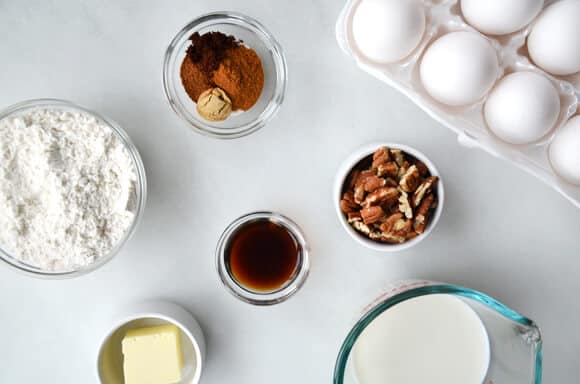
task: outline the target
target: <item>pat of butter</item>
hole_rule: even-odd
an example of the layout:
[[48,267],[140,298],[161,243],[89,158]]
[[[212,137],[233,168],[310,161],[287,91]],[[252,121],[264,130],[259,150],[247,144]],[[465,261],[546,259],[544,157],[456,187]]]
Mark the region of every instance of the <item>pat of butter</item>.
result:
[[122,350],[124,358],[124,372],[125,384],[172,384],[180,381],[182,373],[182,354],[179,328],[174,324],[129,330],[122,341]]

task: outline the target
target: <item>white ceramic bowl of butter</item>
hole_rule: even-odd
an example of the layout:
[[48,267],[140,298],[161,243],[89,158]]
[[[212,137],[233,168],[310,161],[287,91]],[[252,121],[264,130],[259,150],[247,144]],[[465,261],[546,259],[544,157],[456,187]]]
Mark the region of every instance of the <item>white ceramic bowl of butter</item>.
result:
[[97,362],[97,378],[101,384],[117,384],[124,383],[122,341],[127,330],[169,324],[176,325],[180,331],[181,346],[183,361],[182,379],[178,384],[199,384],[205,357],[205,340],[200,326],[193,316],[183,308],[171,302],[152,301],[135,305],[114,318],[111,326],[101,341],[98,351]]

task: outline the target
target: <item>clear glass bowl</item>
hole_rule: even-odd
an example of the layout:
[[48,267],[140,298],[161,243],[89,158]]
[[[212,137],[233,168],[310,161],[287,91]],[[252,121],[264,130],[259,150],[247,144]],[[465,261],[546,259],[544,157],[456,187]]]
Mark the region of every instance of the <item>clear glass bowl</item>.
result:
[[[228,12],[219,12],[205,15],[194,20],[184,27],[174,38],[167,49],[164,62],[163,79],[165,93],[171,107],[182,119],[189,123],[193,131],[212,137],[226,139],[238,138],[253,133],[265,125],[276,113],[283,102],[287,80],[287,64],[281,47],[271,34],[257,21],[247,16],[238,13]],[[196,109],[196,104],[187,94],[182,84],[180,74],[180,68],[190,43],[189,38],[195,32],[202,34],[212,31],[217,31],[234,36],[256,52],[261,59],[264,71],[264,85],[260,98],[254,106],[247,111],[235,112],[227,119],[221,122],[211,122],[204,119],[199,115]]]
[[[285,216],[272,212],[253,212],[240,217],[232,222],[225,230],[219,239],[216,251],[216,264],[219,276],[225,287],[235,296],[245,302],[256,305],[273,305],[284,301],[296,293],[303,285],[309,273],[310,262],[309,261],[309,247],[304,235],[298,225]],[[246,225],[258,221],[270,221],[285,228],[295,240],[299,250],[298,260],[294,272],[287,282],[278,289],[271,292],[263,292],[250,290],[239,284],[232,275],[227,260],[227,250],[233,235],[242,227]]]
[[80,269],[68,271],[47,271],[23,262],[10,255],[7,251],[3,250],[0,244],[0,260],[19,271],[23,272],[31,276],[42,278],[62,279],[75,277],[83,275],[95,270],[111,260],[119,251],[134,233],[142,217],[145,205],[146,197],[146,179],[145,170],[140,156],[137,149],[134,145],[126,132],[115,122],[95,112],[74,104],[68,101],[55,99],[37,99],[18,103],[7,108],[0,113],[0,120],[23,112],[30,109],[45,108],[56,109],[65,111],[82,112],[93,116],[112,129],[118,138],[125,146],[134,164],[137,177],[135,192],[135,218],[123,237],[110,251],[107,255],[99,258],[89,265]]
[[464,287],[422,280],[412,280],[395,283],[369,305],[348,334],[339,351],[333,375],[333,384],[359,384],[357,377],[353,354],[357,341],[365,329],[380,315],[403,301],[426,295],[443,294],[455,296],[471,307],[482,321],[489,339],[490,347],[490,359],[486,377],[482,384],[542,384],[542,339],[540,330],[535,322],[513,310],[486,294]]

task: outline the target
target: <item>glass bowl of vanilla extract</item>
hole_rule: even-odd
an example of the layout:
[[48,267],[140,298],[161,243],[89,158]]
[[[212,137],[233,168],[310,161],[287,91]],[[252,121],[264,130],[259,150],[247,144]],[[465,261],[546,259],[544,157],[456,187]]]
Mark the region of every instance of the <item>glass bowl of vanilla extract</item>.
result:
[[308,275],[310,265],[308,244],[302,231],[298,225],[286,216],[272,212],[263,211],[250,213],[242,216],[233,221],[225,230],[220,237],[216,250],[216,264],[219,276],[227,290],[239,299],[248,303],[256,305],[271,305],[283,302],[296,293],[303,285]]

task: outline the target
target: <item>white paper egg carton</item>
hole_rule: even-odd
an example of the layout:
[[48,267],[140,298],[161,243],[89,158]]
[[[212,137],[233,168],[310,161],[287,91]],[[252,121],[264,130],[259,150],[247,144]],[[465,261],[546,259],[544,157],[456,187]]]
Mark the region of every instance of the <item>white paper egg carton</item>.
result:
[[[397,89],[412,100],[433,118],[457,133],[459,143],[469,147],[478,147],[499,158],[506,159],[526,171],[534,175],[558,191],[580,209],[580,186],[573,185],[560,178],[551,167],[548,154],[550,144],[557,130],[563,126],[569,118],[577,113],[580,96],[580,73],[566,77],[551,76],[533,64],[527,55],[526,40],[534,21],[518,32],[502,36],[490,36],[482,34],[468,24],[462,17],[458,0],[424,0],[426,14],[426,31],[418,47],[406,58],[398,62],[387,64],[378,64],[366,59],[356,46],[352,33],[352,17],[356,6],[363,0],[348,0],[339,17],[336,27],[336,35],[340,46],[349,56],[353,57],[360,68],[384,82]],[[488,39],[497,52],[500,68],[496,81],[508,74],[517,71],[534,71],[542,74],[553,82],[560,94],[561,110],[557,123],[553,130],[538,142],[528,145],[513,145],[500,140],[486,126],[483,115],[483,108],[487,95],[477,103],[463,107],[452,107],[439,103],[424,90],[419,77],[419,65],[423,54],[428,46],[440,36],[453,31],[472,31]],[[555,1],[545,1],[544,9]]]

